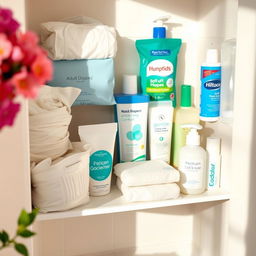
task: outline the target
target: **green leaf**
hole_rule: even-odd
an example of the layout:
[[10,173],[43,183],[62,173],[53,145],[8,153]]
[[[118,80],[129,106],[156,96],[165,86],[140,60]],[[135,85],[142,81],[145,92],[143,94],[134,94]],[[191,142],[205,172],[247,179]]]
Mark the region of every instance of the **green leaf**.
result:
[[15,246],[16,251],[25,256],[28,256],[28,254],[29,256],[28,251],[25,245],[20,243],[16,243]]
[[30,217],[28,213],[23,209],[20,214],[18,220],[18,225],[22,225],[26,227],[30,225]]
[[30,214],[29,212],[30,224],[32,224],[33,223],[37,215],[39,210],[36,208],[35,209],[34,208]]
[[3,244],[5,244],[9,241],[9,237],[8,233],[4,230],[0,233],[0,240],[1,240]]
[[35,232],[33,232],[27,229],[21,231],[20,230],[17,234],[22,237],[27,238],[32,236],[35,235]]

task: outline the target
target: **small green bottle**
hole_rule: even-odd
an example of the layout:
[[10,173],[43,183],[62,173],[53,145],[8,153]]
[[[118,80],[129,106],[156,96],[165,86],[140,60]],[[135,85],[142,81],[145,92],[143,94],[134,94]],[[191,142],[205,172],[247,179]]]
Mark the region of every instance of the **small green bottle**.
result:
[[198,124],[199,122],[199,110],[192,105],[191,85],[182,85],[181,88],[181,100],[180,107],[176,108],[174,112],[173,127],[172,137],[171,160],[171,164],[176,168],[178,168],[179,162],[179,152],[181,148],[185,145],[186,140],[186,136],[188,132],[188,129],[185,129],[181,127],[181,125],[186,124]]

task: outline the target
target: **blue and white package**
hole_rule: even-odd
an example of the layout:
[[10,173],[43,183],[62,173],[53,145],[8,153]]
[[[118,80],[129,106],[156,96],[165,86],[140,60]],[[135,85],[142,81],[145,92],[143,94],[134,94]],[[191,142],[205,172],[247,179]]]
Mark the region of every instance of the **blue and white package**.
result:
[[54,66],[54,78],[46,84],[57,87],[75,87],[81,89],[81,93],[76,100],[73,105],[115,105],[115,100],[113,94],[115,81],[114,80],[114,63],[112,58],[107,59],[73,60],[61,60],[53,62]]
[[201,91],[200,114],[200,119],[204,121],[217,121],[220,115],[220,101],[221,79],[221,68],[220,63],[217,62],[217,53],[215,49],[209,49],[207,53],[207,62],[201,66]]

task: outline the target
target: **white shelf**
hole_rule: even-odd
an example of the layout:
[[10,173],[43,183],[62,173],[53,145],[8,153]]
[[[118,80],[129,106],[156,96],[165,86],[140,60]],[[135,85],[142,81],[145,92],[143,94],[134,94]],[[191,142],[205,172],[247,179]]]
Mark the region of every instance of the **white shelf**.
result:
[[37,217],[36,221],[42,221],[75,217],[87,216],[105,214],[123,212],[156,208],[183,205],[215,201],[228,200],[230,199],[230,194],[223,190],[213,191],[207,191],[199,195],[181,195],[178,199],[172,200],[155,201],[145,202],[128,203],[123,197],[120,192],[116,187],[113,187],[111,193],[105,196],[99,197],[92,197],[89,203],[85,205],[80,206],[71,210],[60,212],[44,213],[40,213]]

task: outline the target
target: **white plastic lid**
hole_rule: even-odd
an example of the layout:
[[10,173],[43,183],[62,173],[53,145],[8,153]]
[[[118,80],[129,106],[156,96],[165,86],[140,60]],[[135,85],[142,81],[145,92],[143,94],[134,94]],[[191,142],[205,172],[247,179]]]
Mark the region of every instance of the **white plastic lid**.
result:
[[198,124],[185,124],[180,127],[185,128],[190,128],[190,130],[186,137],[186,145],[190,145],[199,146],[200,144],[200,136],[197,131],[197,130],[202,129],[202,126]]
[[219,63],[218,62],[218,50],[216,49],[209,49],[207,50],[206,59],[206,63],[215,64]]
[[209,153],[220,154],[220,138],[214,137],[208,137],[207,140],[206,145],[206,149]]
[[126,94],[137,94],[137,76],[135,75],[123,75],[123,93]]

